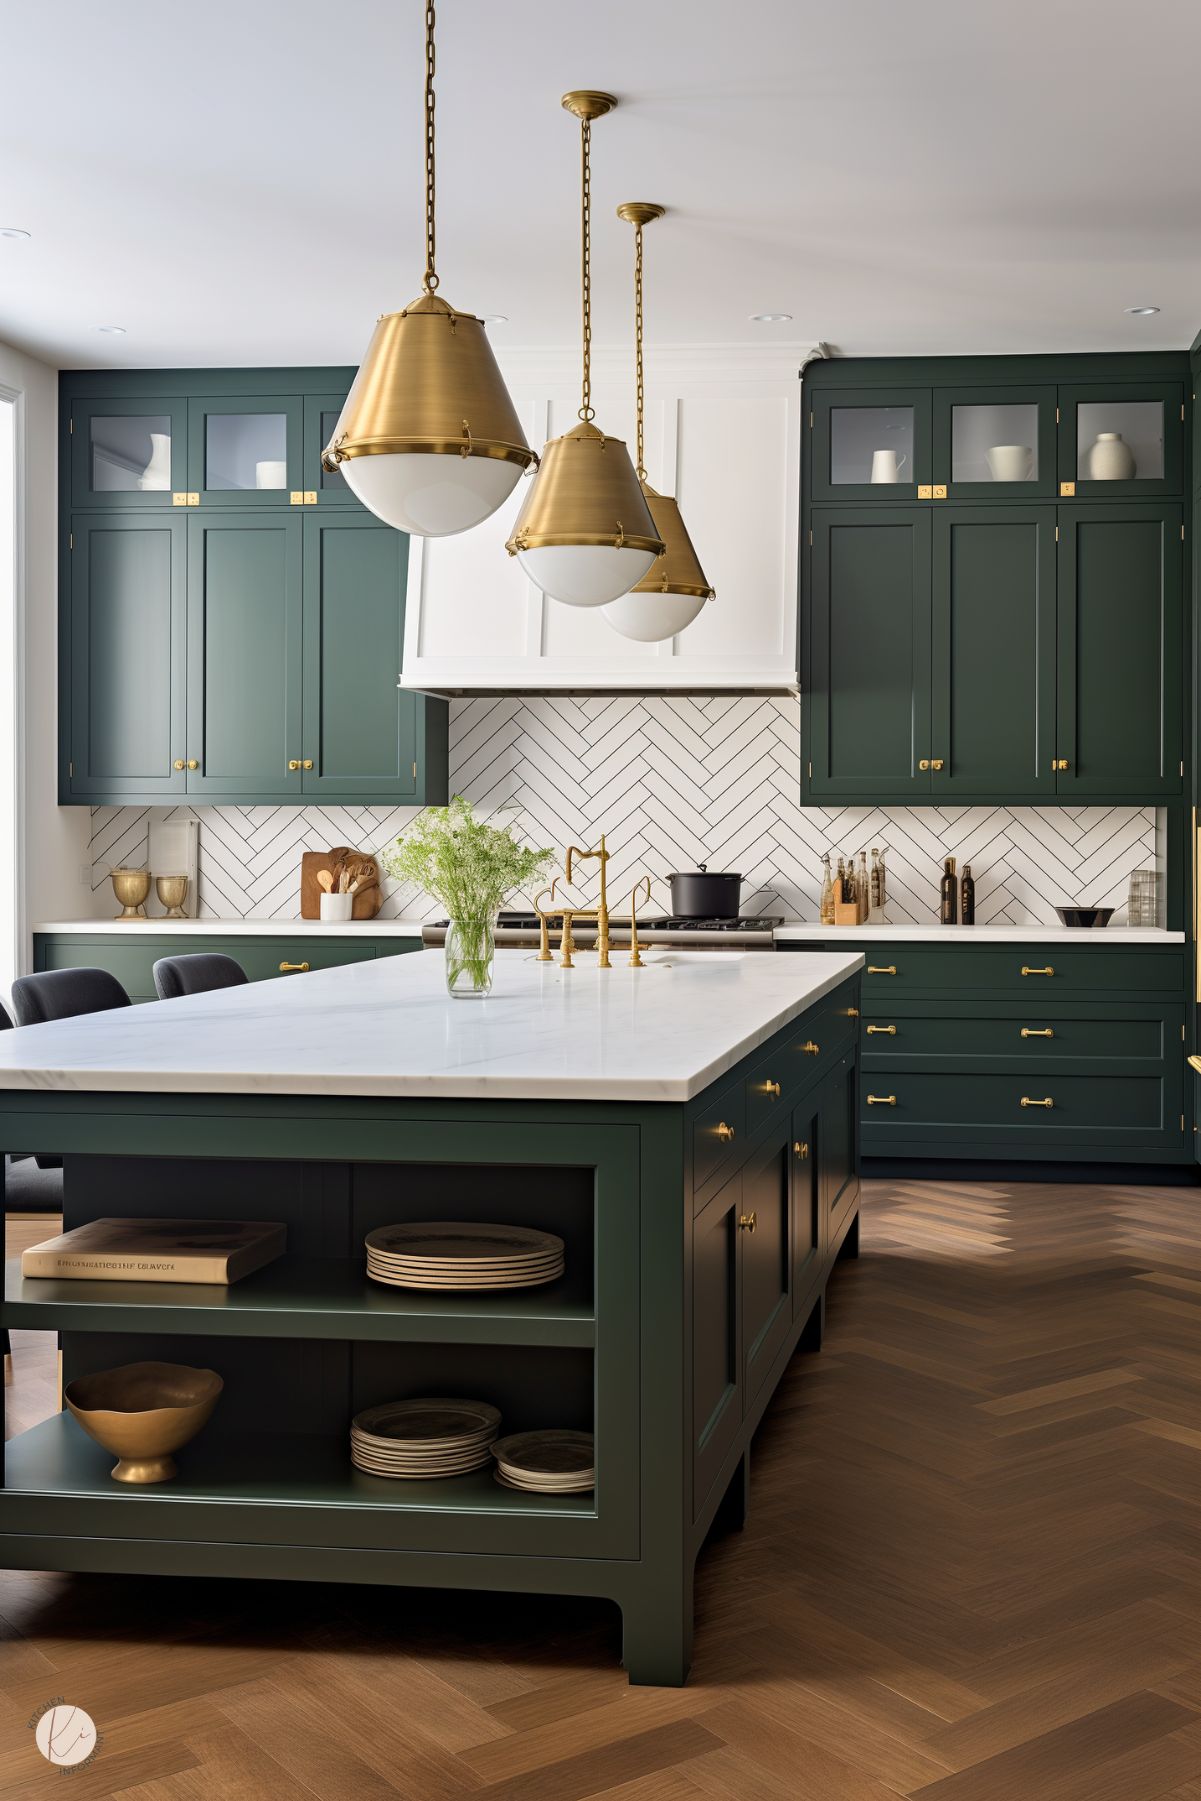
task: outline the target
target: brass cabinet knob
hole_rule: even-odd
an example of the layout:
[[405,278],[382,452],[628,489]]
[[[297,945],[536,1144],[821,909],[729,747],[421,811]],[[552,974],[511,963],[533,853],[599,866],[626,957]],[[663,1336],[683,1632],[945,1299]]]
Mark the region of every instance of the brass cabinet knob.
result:
[[930,759],[924,758],[919,761],[918,767],[920,771],[926,772],[930,770],[931,764]]
[[931,759],[930,767],[934,771],[941,771],[944,767],[944,758]]
[[768,1080],[762,1084],[762,1093],[771,1095],[775,1098],[779,1098],[781,1093],[781,1086],[778,1081]]
[[1065,758],[1052,759],[1052,771],[1065,771],[1070,767],[1069,760]]
[[187,760],[187,768],[191,771],[196,771],[200,768],[199,761],[193,758]]
[[883,1096],[869,1095],[866,1098],[868,1106],[883,1105],[896,1106],[897,1100],[896,1095]]
[[820,1046],[811,1040],[804,1042],[801,1048],[805,1054],[817,1055],[820,1054]]
[[752,1211],[750,1214],[741,1215],[738,1222],[739,1228],[753,1234],[756,1229],[757,1220],[756,1213]]
[[314,759],[303,759],[301,765],[302,769],[306,771],[312,770],[314,766]]
[[289,772],[297,772],[300,768],[300,761],[297,759],[289,759],[287,766]]
[[735,1137],[735,1128],[722,1120],[715,1128],[716,1135],[722,1142],[729,1143],[733,1141]]
[[1052,1028],[1048,1028],[1036,1029],[1023,1026],[1020,1030],[1020,1035],[1024,1038],[1054,1038],[1054,1033]]
[[183,771],[186,767],[184,759],[175,759],[173,763],[173,767],[175,771]]
[[1053,1099],[1049,1097],[1039,1100],[1033,1099],[1022,1095],[1020,1105],[1024,1108],[1033,1106],[1047,1108],[1052,1108],[1054,1104]]
[[280,973],[306,972],[309,971],[310,966],[307,961],[294,963],[286,961],[281,961],[278,967]]
[[798,1141],[794,1141],[794,1153],[798,1159],[803,1161],[808,1159],[810,1146],[807,1141]]
[[1043,975],[1050,977],[1054,976],[1054,970],[1053,966],[1038,967],[1022,966],[1020,972],[1023,977]]
[[895,1024],[886,1025],[869,1024],[866,1029],[868,1035],[896,1035],[897,1029]]
[[866,971],[869,974],[881,974],[895,976],[897,972],[896,965],[886,966],[872,966],[868,965]]

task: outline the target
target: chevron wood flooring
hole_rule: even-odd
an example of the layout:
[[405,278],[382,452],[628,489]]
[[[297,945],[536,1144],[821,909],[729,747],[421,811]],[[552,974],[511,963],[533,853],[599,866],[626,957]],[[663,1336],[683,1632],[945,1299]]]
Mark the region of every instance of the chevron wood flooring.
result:
[[[709,1546],[698,1570],[697,1666],[685,1691],[629,1690],[617,1668],[618,1621],[600,1604],[544,1599],[16,1574],[0,1575],[0,1801],[60,1793],[61,1774],[40,1763],[25,1721],[56,1694],[93,1712],[105,1740],[94,1763],[73,1778],[73,1795],[134,1801],[459,1801],[798,1801],[1153,1801],[1201,1801],[1201,1240],[1197,1190],[943,1183],[868,1184],[861,1259],[834,1276],[824,1353],[797,1356],[755,1443],[749,1525]],[[23,1420],[53,1404],[53,1351],[22,1334],[11,1395]]]

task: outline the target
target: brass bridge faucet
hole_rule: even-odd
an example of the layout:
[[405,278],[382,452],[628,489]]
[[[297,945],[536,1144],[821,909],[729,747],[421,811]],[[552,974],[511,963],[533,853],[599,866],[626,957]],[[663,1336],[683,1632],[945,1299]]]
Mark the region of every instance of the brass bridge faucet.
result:
[[610,857],[603,834],[597,850],[589,850],[574,846],[567,847],[564,876],[565,884],[572,881],[573,867],[580,862],[598,860],[600,865],[600,890],[598,904],[595,908],[542,908],[541,901],[546,898],[553,902],[559,878],[554,878],[549,889],[540,891],[533,904],[540,920],[540,945],[538,960],[544,962],[552,961],[549,940],[548,922],[555,917],[562,920],[560,967],[573,968],[574,941],[572,928],[575,918],[596,918],[597,924],[598,968],[610,968],[609,912],[607,902],[607,864]]

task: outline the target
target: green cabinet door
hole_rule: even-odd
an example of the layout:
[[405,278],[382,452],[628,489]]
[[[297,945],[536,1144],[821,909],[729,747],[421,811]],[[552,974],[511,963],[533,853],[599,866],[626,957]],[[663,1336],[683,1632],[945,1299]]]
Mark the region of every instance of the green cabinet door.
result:
[[802,712],[806,727],[809,795],[815,798],[864,798],[917,802],[930,795],[930,572],[931,508],[821,508],[812,513],[812,532],[809,653]]
[[793,1283],[794,1317],[807,1310],[809,1297],[820,1279],[822,1262],[821,1089],[794,1108],[791,1122]]
[[1054,507],[941,507],[933,513],[931,788],[934,799],[993,795],[1006,800],[1055,797],[1055,574]]
[[931,393],[929,388],[823,389],[814,393],[810,421],[809,495],[816,501],[875,501],[885,505],[931,499]]
[[1056,388],[1007,385],[997,387],[937,387],[933,396],[933,479],[951,500],[988,500],[1021,504],[1035,498],[1052,498],[1056,492]]
[[692,1424],[694,1514],[698,1513],[740,1428],[743,1414],[744,1379],[742,1349],[740,1259],[742,1176],[740,1171],[714,1197],[693,1220],[691,1306],[692,1370]]
[[302,515],[297,513],[213,513],[192,514],[188,521],[187,792],[196,798],[270,801],[298,797],[301,790],[301,577]]
[[185,518],[182,513],[73,515],[69,552],[69,723],[65,735],[67,763],[60,786],[63,800],[165,800],[184,794],[185,560]]
[[1184,622],[1182,512],[1180,504],[1117,502],[1059,508],[1057,757],[1059,798],[1179,796],[1183,791]]
[[823,1255],[827,1256],[837,1248],[858,1205],[859,1187],[857,1151],[858,1088],[857,1067],[854,1058],[848,1057],[833,1071],[821,1090],[818,1129],[821,1199],[823,1222]]
[[1059,496],[1079,500],[1147,499],[1162,495],[1180,495],[1184,488],[1184,388],[1182,383],[1122,380],[1115,383],[1059,386]]
[[404,801],[417,795],[419,766],[417,722],[427,698],[397,690],[403,647],[408,538],[362,509],[323,512],[319,509],[304,516],[303,693],[302,761],[302,791],[307,794]]
[[70,401],[63,455],[69,460],[72,509],[162,511],[185,503],[187,484],[187,401],[177,394],[167,397],[130,398],[119,396]]
[[199,506],[227,509],[280,509],[303,503],[303,399],[301,395],[193,395],[188,404],[188,488],[197,494]]
[[786,1118],[743,1167],[739,1230],[742,1237],[742,1343],[745,1407],[750,1406],[770,1373],[778,1352],[790,1333],[793,1319],[792,1174],[792,1136]]

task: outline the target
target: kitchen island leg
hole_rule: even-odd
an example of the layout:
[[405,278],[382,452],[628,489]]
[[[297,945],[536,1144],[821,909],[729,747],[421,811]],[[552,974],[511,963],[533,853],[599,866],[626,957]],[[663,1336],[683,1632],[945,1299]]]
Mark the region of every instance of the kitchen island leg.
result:
[[694,1556],[685,1553],[679,1561],[653,1570],[641,1564],[627,1592],[620,1597],[623,1625],[623,1663],[631,1686],[681,1687],[686,1683],[692,1658]]

